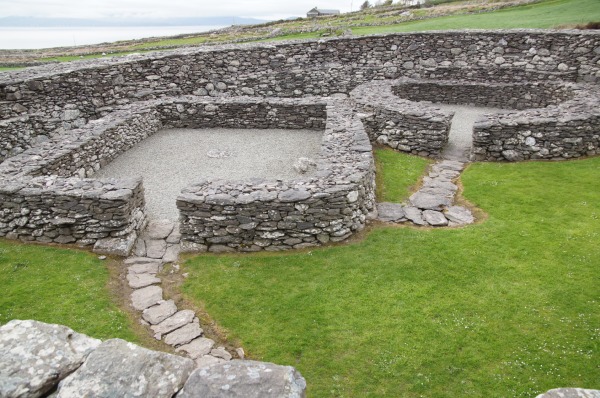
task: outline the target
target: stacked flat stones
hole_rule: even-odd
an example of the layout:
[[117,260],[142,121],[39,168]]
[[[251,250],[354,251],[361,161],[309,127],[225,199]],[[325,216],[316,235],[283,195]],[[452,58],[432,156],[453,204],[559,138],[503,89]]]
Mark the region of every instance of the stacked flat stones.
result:
[[443,160],[433,165],[428,175],[424,178],[422,187],[410,197],[408,204],[384,203],[378,203],[377,207],[378,213],[378,220],[386,222],[400,223],[409,222],[421,226],[430,226],[437,227],[448,226],[452,227],[474,223],[474,218],[470,210],[462,206],[453,205],[458,188],[455,182],[466,164],[461,162],[448,160]]
[[[135,252],[141,257],[132,257],[123,261],[127,268],[127,280],[130,287],[134,290],[130,297],[133,308],[142,312],[142,323],[150,327],[156,339],[162,341],[196,361],[196,366],[201,367],[232,360],[232,355],[223,347],[214,347],[216,342],[203,336],[204,332],[200,325],[199,320],[191,310],[179,310],[173,300],[164,300],[162,288],[160,286],[161,280],[158,276],[165,263],[176,263],[179,252],[179,243],[181,236],[174,222],[167,220],[150,221],[148,226],[136,243]],[[240,347],[235,354],[243,359],[244,355],[243,351]]]

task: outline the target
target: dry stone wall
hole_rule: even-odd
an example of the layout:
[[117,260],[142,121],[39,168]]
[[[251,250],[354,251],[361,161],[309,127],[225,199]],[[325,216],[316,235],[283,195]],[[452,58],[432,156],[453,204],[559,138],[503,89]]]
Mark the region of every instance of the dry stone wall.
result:
[[348,93],[360,84],[377,79],[402,77],[502,82],[529,81],[564,81],[597,82],[600,78],[600,34],[592,31],[532,31],[504,31],[432,32],[268,44],[236,45],[177,50],[160,53],[46,66],[3,74],[0,78],[0,118],[7,119],[25,114],[42,113],[51,124],[58,120],[71,124],[77,124],[90,118],[97,118],[114,107],[135,101],[182,94],[209,95],[247,95],[289,97],[310,96],[329,96],[336,93]]

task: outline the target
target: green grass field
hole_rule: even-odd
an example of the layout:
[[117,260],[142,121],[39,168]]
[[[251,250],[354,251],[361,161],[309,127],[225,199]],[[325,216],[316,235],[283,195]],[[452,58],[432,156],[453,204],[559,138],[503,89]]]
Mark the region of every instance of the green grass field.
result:
[[430,160],[416,156],[405,155],[399,157],[397,152],[390,148],[381,148],[375,150],[375,155],[377,170],[377,178],[376,182],[377,192],[377,200],[380,202],[400,202],[408,197],[412,187],[416,185],[419,179],[424,173],[427,167],[431,162]]
[[[600,244],[600,190],[598,186],[600,158],[565,162],[528,162],[516,164],[472,164],[462,176],[466,198],[490,215],[484,222],[460,229],[423,229],[408,227],[376,227],[360,243],[292,253],[243,255],[199,256],[188,261],[183,268],[190,274],[182,290],[200,305],[245,348],[252,358],[296,366],[307,379],[310,397],[529,397],[558,386],[600,387]],[[398,164],[405,163],[404,155],[396,154]],[[404,187],[415,181],[400,181]]]
[[0,325],[14,319],[32,319],[49,323],[56,323],[66,325],[78,332],[102,339],[119,337],[134,342],[140,341],[132,330],[126,315],[118,308],[107,287],[109,273],[103,262],[94,255],[86,252],[42,246],[21,244],[7,241],[0,241],[0,285],[2,289],[0,296]]

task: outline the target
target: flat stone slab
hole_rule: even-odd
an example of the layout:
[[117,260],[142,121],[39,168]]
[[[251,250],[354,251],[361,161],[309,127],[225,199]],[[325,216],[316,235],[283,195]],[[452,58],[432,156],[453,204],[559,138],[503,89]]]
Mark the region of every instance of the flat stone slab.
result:
[[600,390],[585,389],[579,388],[559,388],[550,390],[543,394],[538,395],[536,398],[600,398]]
[[160,279],[155,277],[153,274],[145,273],[129,273],[127,276],[128,283],[131,288],[137,289],[156,284],[160,283],[161,281]]
[[158,259],[151,258],[147,257],[131,257],[124,260],[123,263],[127,265],[141,264],[150,263],[160,263],[162,262]]
[[384,202],[377,204],[378,216],[378,220],[386,222],[396,222],[405,221],[406,217],[402,204]]
[[168,246],[162,259],[164,263],[172,263],[177,262],[180,251],[180,245],[176,244],[172,244],[174,245]]
[[195,363],[189,359],[167,353],[152,351],[119,339],[113,339],[106,341],[90,354],[84,364],[74,373],[61,382],[56,397],[61,398],[96,397],[101,398],[124,397],[142,397],[171,398],[180,390],[195,367]]
[[165,239],[171,234],[175,225],[174,221],[166,220],[153,220],[148,223],[148,225],[144,233],[144,237],[154,240],[158,240]]
[[433,226],[446,226],[448,225],[448,221],[446,218],[443,213],[436,211],[430,210],[426,210],[424,211],[423,212],[423,217],[425,221],[429,224]]
[[415,207],[410,206],[408,207],[404,207],[404,211],[407,218],[412,222],[417,225],[427,225],[422,216],[422,211],[419,209]]
[[157,259],[161,259],[164,255],[166,251],[167,247],[166,241],[162,240],[146,240],[146,255],[151,258]]
[[183,345],[179,347],[174,351],[179,352],[184,352],[192,359],[197,359],[201,357],[210,353],[216,343],[211,339],[200,337],[187,344]]
[[127,257],[131,251],[135,243],[137,236],[135,233],[133,233],[127,236],[119,238],[106,238],[98,240],[94,245],[93,250],[95,253],[109,255],[114,255],[123,257]]
[[214,357],[223,359],[227,361],[229,361],[232,359],[232,355],[223,347],[218,347],[216,348],[211,350],[210,355]]
[[444,213],[447,219],[457,224],[461,224],[462,225],[466,224],[470,224],[474,222],[474,218],[470,210],[464,207],[458,206],[451,206]]
[[196,338],[201,336],[203,332],[198,323],[193,322],[182,327],[166,335],[164,342],[169,345],[174,346],[178,346],[183,345],[189,343]]
[[300,398],[305,396],[306,380],[292,367],[252,361],[237,360],[200,367],[194,371],[177,397],[180,398],[225,397],[262,398]]
[[418,191],[410,197],[410,201],[413,206],[421,209],[432,210],[441,210],[445,207],[452,205],[452,200],[445,196],[435,195]]
[[162,288],[158,286],[148,286],[135,291],[131,295],[131,299],[133,307],[137,310],[141,311],[154,305],[158,303],[163,300],[162,293]]
[[47,324],[31,320],[13,320],[0,327],[0,397],[36,397],[43,396],[57,385],[59,381],[66,377],[78,368],[89,354],[100,345],[101,341],[75,332],[67,326]]
[[159,262],[151,262],[147,263],[141,263],[132,265],[128,267],[128,273],[133,274],[157,274],[161,270],[162,264]]
[[195,316],[194,311],[190,310],[183,310],[176,313],[170,317],[164,320],[160,323],[151,327],[151,328],[155,333],[166,334],[183,326],[192,322]]
[[168,301],[159,302],[158,305],[153,306],[144,310],[142,314],[142,318],[146,321],[153,325],[158,324],[177,312],[177,308],[173,300],[166,300]]
[[200,357],[195,360],[196,366],[198,368],[205,368],[216,364],[225,363],[226,361],[220,358],[217,358],[210,355],[205,355],[201,357]]

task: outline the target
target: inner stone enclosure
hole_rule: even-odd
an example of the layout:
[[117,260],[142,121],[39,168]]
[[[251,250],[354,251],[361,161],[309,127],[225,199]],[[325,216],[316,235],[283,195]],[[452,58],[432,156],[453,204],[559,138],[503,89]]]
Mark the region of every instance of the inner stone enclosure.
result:
[[[600,98],[600,34],[593,32],[500,31],[405,34],[346,39],[194,49],[35,68],[1,75],[0,119],[0,235],[15,239],[87,245],[114,240],[132,243],[148,217],[178,217],[183,241],[196,250],[279,250],[308,247],[345,239],[363,227],[375,208],[372,142],[422,156],[439,157],[447,144],[454,111],[435,103],[471,105],[506,109],[481,116],[473,124],[471,160],[508,161],[531,159],[565,159],[595,155],[599,152]],[[254,160],[234,172],[235,160],[247,157],[261,136],[267,168],[260,170]],[[129,157],[159,168],[145,177],[144,187],[137,171],[129,174],[118,166]],[[237,129],[235,135],[223,130],[212,131],[215,142],[203,135],[206,128]],[[153,207],[146,208],[144,190],[157,199]],[[152,153],[149,146],[154,141],[163,149]],[[168,153],[165,144],[180,144]],[[155,184],[148,177],[161,174]],[[165,160],[176,161],[179,171]]]

